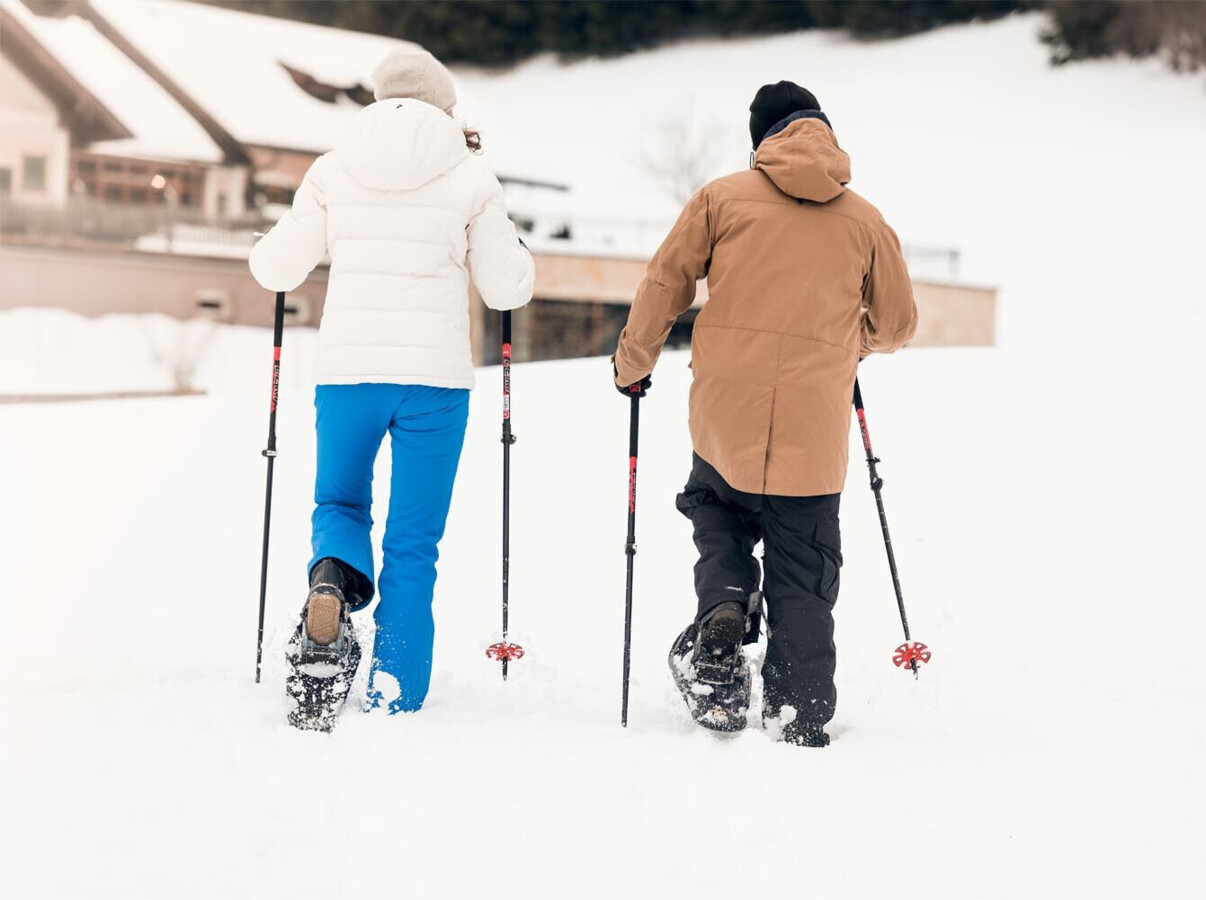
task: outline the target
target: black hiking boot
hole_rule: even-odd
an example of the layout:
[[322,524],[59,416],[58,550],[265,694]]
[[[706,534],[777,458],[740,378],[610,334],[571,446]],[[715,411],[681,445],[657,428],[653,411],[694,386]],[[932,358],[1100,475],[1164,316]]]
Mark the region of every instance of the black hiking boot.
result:
[[828,746],[830,742],[830,737],[824,729],[823,725],[816,723],[801,723],[794,721],[782,727],[782,741],[797,746],[819,748]]
[[729,683],[732,679],[732,664],[745,638],[746,626],[745,606],[736,602],[731,601],[720,604],[708,613],[699,625],[698,649],[695,655],[696,676],[707,683]]
[[709,612],[700,624],[693,623],[680,634],[671,649],[668,661],[672,674],[694,720],[703,727],[720,732],[736,732],[745,728],[750,697],[750,672],[741,648],[746,635],[746,606],[736,602],[725,602]]

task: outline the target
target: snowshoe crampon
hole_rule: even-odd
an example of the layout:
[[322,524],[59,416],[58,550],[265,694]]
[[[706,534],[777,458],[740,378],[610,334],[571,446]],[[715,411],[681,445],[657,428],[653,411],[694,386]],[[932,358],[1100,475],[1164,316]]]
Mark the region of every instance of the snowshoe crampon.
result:
[[668,661],[675,682],[683,696],[692,717],[701,726],[719,732],[737,732],[745,728],[751,695],[751,678],[747,661],[741,649],[741,638],[745,620],[740,620],[742,630],[737,630],[730,636],[722,629],[711,629],[705,640],[700,641],[700,627],[693,623],[681,633],[671,649]]
[[361,650],[345,605],[341,612],[337,637],[329,644],[317,644],[308,637],[305,626],[306,618],[305,612],[286,650],[287,671],[286,686],[290,707],[287,718],[290,725],[302,730],[331,731],[349,693],[361,658]]

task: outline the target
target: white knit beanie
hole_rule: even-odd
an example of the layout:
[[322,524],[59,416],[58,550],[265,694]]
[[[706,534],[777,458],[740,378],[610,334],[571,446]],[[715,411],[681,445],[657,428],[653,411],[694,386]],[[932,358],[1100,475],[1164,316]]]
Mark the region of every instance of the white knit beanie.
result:
[[379,101],[392,98],[411,98],[425,102],[449,112],[456,105],[456,94],[452,79],[447,69],[430,52],[417,48],[400,47],[391,51],[374,70],[375,98]]

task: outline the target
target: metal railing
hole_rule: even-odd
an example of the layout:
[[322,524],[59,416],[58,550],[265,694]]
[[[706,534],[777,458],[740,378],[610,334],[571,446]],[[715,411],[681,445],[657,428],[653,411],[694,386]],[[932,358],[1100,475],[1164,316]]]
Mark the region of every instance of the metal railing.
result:
[[78,242],[134,246],[139,240],[157,236],[171,243],[181,231],[186,231],[217,244],[242,245],[251,230],[263,227],[263,219],[256,217],[235,221],[209,218],[200,210],[168,204],[145,206],[116,203],[85,196],[71,196],[63,206],[17,202],[10,197],[0,196],[0,241],[47,244],[67,244]]
[[[197,209],[175,205],[137,206],[74,195],[61,207],[14,202],[10,197],[0,196],[0,241],[61,245],[82,244],[108,244],[152,252],[212,252],[222,255],[237,255],[250,249],[256,231],[265,231],[273,224],[270,218],[254,212],[239,220],[211,218]],[[544,252],[649,258],[656,249],[673,223],[669,220],[576,215],[569,209],[531,213],[520,204],[511,213],[525,238],[533,248]],[[953,279],[959,278],[962,254],[958,248],[907,244],[902,249],[914,275]]]
[[904,244],[902,248],[905,258],[914,274],[923,271],[939,270],[935,274],[945,268],[945,276],[953,280],[958,278],[960,274],[962,252],[957,248],[942,247],[910,244]]

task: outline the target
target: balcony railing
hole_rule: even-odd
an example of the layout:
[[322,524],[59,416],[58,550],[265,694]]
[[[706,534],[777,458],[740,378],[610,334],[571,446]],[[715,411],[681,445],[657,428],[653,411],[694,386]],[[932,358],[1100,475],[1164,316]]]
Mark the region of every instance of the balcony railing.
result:
[[264,229],[264,220],[256,216],[237,221],[208,218],[198,209],[168,204],[145,206],[114,203],[85,196],[71,196],[63,206],[21,203],[0,195],[0,242],[51,245],[110,245],[136,248],[140,242],[154,244],[157,240],[160,246],[146,249],[166,249],[187,233],[190,239],[201,238],[213,244],[238,246],[249,243],[251,232]]
[[[210,218],[195,208],[170,205],[142,206],[115,203],[85,196],[73,196],[61,207],[16,202],[0,195],[0,243],[21,243],[60,246],[111,246],[143,251],[222,256],[245,256],[254,243],[256,231],[267,231],[284,207],[271,207],[238,220]],[[575,215],[569,211],[539,215],[531,214],[520,203],[511,213],[526,241],[538,252],[647,259],[656,249],[673,223],[650,219]],[[903,250],[913,276],[954,282],[960,275],[961,251],[956,248],[906,244]]]

